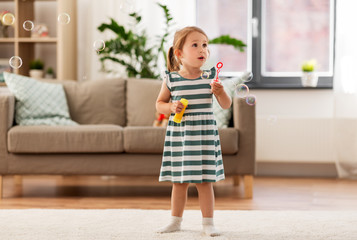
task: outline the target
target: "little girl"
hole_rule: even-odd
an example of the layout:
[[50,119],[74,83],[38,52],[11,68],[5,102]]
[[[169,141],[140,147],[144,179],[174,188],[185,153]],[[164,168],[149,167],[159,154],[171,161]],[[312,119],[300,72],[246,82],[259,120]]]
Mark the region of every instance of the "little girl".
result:
[[[224,90],[223,86],[218,82],[210,83],[216,75],[216,69],[212,68],[208,77],[203,77],[201,68],[209,55],[207,35],[198,27],[185,27],[175,33],[173,45],[168,51],[167,62],[168,68],[156,104],[157,111],[164,114],[171,114],[167,128],[163,157],[159,181],[169,181],[173,183],[171,199],[171,220],[168,225],[158,230],[161,234],[180,230],[184,208],[187,200],[187,190],[190,183],[195,183],[199,196],[199,202],[203,218],[202,224],[204,233],[210,236],[219,236],[218,232],[214,227],[213,221],[214,201],[214,193],[212,183],[225,179],[222,156],[218,131],[212,110],[212,94],[214,94],[222,108],[227,109],[231,104],[231,99]],[[181,123],[176,123],[172,120],[175,113],[180,113],[184,106],[180,101],[181,97],[188,100],[188,105],[184,113]]]

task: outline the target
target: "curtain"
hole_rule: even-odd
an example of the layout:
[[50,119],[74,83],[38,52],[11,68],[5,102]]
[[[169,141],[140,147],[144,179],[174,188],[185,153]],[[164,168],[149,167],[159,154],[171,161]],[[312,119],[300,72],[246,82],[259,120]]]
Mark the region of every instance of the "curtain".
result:
[[355,11],[357,8],[357,1],[353,0],[344,0],[342,1],[337,1],[336,16],[336,31],[335,54],[334,102],[334,138],[336,150],[336,165],[339,177],[357,179],[357,70],[357,32],[354,25],[357,21],[357,15]]

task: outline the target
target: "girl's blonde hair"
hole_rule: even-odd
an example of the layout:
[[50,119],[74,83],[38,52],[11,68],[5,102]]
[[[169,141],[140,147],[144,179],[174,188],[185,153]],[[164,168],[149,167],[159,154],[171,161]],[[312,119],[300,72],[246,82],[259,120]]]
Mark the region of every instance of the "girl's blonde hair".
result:
[[177,49],[182,50],[183,46],[188,35],[193,32],[198,32],[202,34],[208,39],[208,38],[205,32],[201,29],[197,27],[193,26],[189,26],[177,31],[176,32],[174,36],[173,45],[169,48],[167,56],[167,68],[169,72],[175,71],[179,71],[181,63],[179,59],[178,60],[173,52]]

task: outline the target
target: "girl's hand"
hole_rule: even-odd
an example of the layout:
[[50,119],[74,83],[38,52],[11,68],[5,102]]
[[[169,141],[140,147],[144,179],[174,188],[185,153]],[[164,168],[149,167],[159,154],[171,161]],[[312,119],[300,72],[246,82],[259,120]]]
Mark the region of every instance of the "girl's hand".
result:
[[171,107],[170,108],[171,112],[175,113],[179,113],[183,110],[184,106],[180,101],[176,101],[171,103]]
[[213,81],[215,82],[210,83],[211,89],[211,91],[214,95],[219,96],[224,92],[224,88],[222,84],[220,83],[222,82],[217,82]]

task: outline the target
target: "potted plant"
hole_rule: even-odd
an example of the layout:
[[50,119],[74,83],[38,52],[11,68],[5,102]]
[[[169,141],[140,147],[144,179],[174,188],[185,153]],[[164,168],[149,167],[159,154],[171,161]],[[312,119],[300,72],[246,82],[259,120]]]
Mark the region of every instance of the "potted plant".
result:
[[302,74],[301,78],[302,84],[304,87],[316,87],[318,82],[318,75],[314,72],[316,65],[316,60],[312,59],[313,60],[310,60],[303,62],[302,67]]
[[45,78],[48,79],[53,79],[54,77],[54,71],[52,67],[48,67],[50,68],[47,68],[45,75]]
[[39,59],[35,59],[30,62],[30,69],[29,73],[30,77],[34,78],[39,79],[43,77],[43,73],[44,65],[43,61]]

